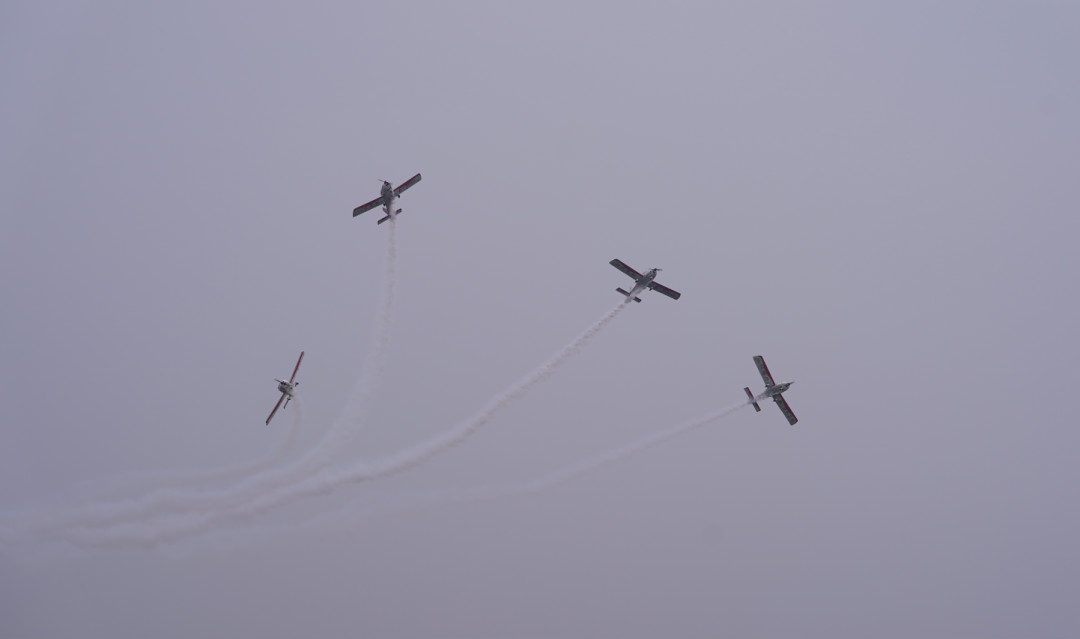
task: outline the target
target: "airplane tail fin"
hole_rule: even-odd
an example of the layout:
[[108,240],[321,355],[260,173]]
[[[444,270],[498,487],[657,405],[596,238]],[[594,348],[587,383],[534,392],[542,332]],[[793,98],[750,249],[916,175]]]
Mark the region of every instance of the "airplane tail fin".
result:
[[[630,293],[620,287],[615,290],[625,296],[629,297]],[[640,303],[641,299],[637,297],[633,297],[634,301]]]
[[761,409],[757,402],[756,402],[753,394],[747,386],[744,389],[749,399],[749,403],[753,405],[756,411],[757,412],[761,412]]

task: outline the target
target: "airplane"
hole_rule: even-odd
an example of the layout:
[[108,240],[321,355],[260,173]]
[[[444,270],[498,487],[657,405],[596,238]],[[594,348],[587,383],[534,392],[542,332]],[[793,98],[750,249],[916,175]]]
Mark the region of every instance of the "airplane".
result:
[[304,351],[302,351],[291,375],[288,381],[276,379],[278,383],[277,390],[281,392],[281,396],[266,420],[266,425],[268,425],[274,416],[284,400],[286,408],[289,401],[294,398],[294,388],[300,384],[294,381],[301,362],[304,355]]
[[766,387],[764,392],[756,396],[746,386],[744,389],[749,398],[749,403],[753,405],[757,412],[761,411],[758,401],[772,398],[776,403],[791,425],[795,425],[798,420],[782,395],[794,382],[775,383],[761,355],[756,355],[753,359],[764,381]]
[[645,290],[654,290],[677,300],[681,294],[654,281],[661,268],[653,268],[643,275],[634,270],[618,259],[613,259],[610,264],[635,280],[635,284],[629,292],[620,287],[615,290],[626,296],[626,302],[632,299],[636,302],[641,302],[638,294]]
[[353,218],[376,207],[381,205],[386,215],[382,218],[378,220],[377,224],[381,224],[402,212],[401,208],[392,211],[392,206],[394,198],[400,197],[403,192],[421,180],[421,176],[419,173],[414,176],[396,188],[389,182],[384,180],[382,182],[381,193],[379,197],[355,208],[353,212]]

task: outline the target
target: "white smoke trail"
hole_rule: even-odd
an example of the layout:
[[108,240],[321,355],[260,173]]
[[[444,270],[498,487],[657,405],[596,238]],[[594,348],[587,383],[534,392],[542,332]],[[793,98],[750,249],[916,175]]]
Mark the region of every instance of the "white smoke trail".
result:
[[244,518],[311,496],[330,493],[345,485],[384,477],[404,471],[441,452],[461,443],[491,420],[499,411],[549,377],[557,367],[581,349],[584,344],[612,321],[627,306],[623,301],[529,375],[489,402],[472,418],[448,432],[395,454],[370,462],[361,462],[345,468],[324,468],[304,481],[281,486],[279,490],[263,493],[252,499],[235,500],[225,508],[215,506],[167,526],[153,523],[118,526],[110,529],[75,531],[68,537],[73,543],[91,545],[133,544],[152,545],[171,542],[207,531],[216,522],[231,518]]
[[[116,525],[167,515],[225,510],[237,507],[284,485],[300,482],[329,466],[332,453],[342,446],[346,438],[354,433],[356,425],[366,419],[376,383],[385,365],[395,300],[397,244],[395,218],[390,218],[385,285],[372,340],[374,354],[367,359],[344,410],[323,435],[300,459],[287,468],[277,468],[269,464],[261,464],[259,468],[234,485],[223,489],[162,489],[142,498],[117,501],[83,507],[75,512],[31,523],[27,527],[33,535],[47,534],[58,529],[82,529]],[[276,455],[273,464],[281,460]]]
[[378,382],[384,375],[386,366],[395,307],[397,279],[397,241],[396,216],[388,220],[388,241],[383,294],[371,340],[374,347],[366,360],[346,406],[332,424],[330,428],[300,460],[291,467],[263,478],[257,476],[237,487],[238,495],[223,494],[220,502],[224,508],[234,507],[237,501],[246,502],[265,492],[274,490],[284,485],[300,482],[331,465],[333,454],[348,445],[348,441],[357,434],[368,418]]
[[[627,306],[625,301],[620,303],[555,355],[501,395],[490,401],[483,409],[467,422],[443,435],[394,455],[390,455],[369,465],[375,476],[381,477],[407,469],[423,461],[434,454],[444,451],[459,443],[486,424],[502,409],[516,399],[520,398],[538,384],[552,375],[558,367],[583,347],[585,343],[610,323]],[[344,483],[351,481],[342,477]]]
[[[87,506],[30,522],[27,529],[40,536],[71,527],[106,527],[134,519],[148,519],[171,513],[199,510],[200,501],[191,499],[191,493],[175,487],[166,487],[137,498]],[[263,471],[281,461],[294,446],[303,422],[302,400],[298,394],[292,401],[295,408],[286,439],[267,457],[253,464],[235,467],[188,477],[187,482],[227,478],[240,473],[250,474]]]
[[590,473],[610,464],[623,460],[668,440],[716,421],[750,404],[744,400],[739,403],[678,425],[649,435],[607,452],[580,461],[527,482],[508,486],[474,489],[454,500],[461,502],[476,502],[494,500],[535,494],[562,484]]
[[397,241],[396,216],[388,220],[388,241],[383,294],[371,339],[371,349],[345,408],[322,439],[312,448],[298,466],[307,469],[307,473],[315,472],[328,464],[330,455],[346,444],[343,440],[354,437],[367,418],[378,382],[385,374],[395,307],[397,280]]
[[[389,223],[389,235],[384,298],[375,334],[376,344],[374,362],[371,370],[369,382],[365,387],[367,391],[362,398],[362,406],[366,408],[369,404],[375,387],[374,382],[385,375],[390,338],[390,329],[392,325],[395,306],[397,278],[397,255],[396,218],[390,218]],[[358,424],[363,420],[357,419]]]
[[304,422],[303,411],[303,401],[298,392],[293,398],[292,403],[294,407],[293,415],[285,438],[282,442],[269,456],[262,460],[246,466],[241,466],[216,472],[208,472],[202,476],[194,476],[188,479],[189,482],[200,481],[219,481],[239,476],[245,476],[263,471],[276,465],[284,459],[294,447],[300,432],[301,426]]
[[296,394],[291,402],[294,406],[293,418],[290,422],[286,437],[278,447],[267,457],[253,464],[217,471],[209,471],[201,475],[193,474],[184,479],[189,483],[202,482],[215,482],[260,472],[276,465],[283,460],[294,447],[303,423],[303,401],[300,395]]
[[[715,422],[748,405],[748,401],[744,401],[640,438],[617,448],[584,459],[531,480],[515,484],[459,490],[447,490],[401,496],[392,504],[367,505],[358,510],[351,505],[345,509],[315,517],[296,525],[287,526],[287,530],[296,533],[332,529],[340,529],[360,520],[388,514],[412,511],[446,505],[479,503],[534,495],[597,471],[604,467],[626,459],[669,440]],[[245,532],[245,543],[250,541],[250,535]]]
[[[280,462],[294,448],[300,429],[301,419],[292,419],[290,423],[285,437],[278,446],[265,457],[252,462],[217,469],[164,471],[145,471],[128,473],[117,477],[107,478],[91,488],[96,488],[96,493],[109,492],[130,493],[134,487],[147,491],[167,490],[206,484],[219,483],[260,472]],[[296,395],[292,402],[298,414],[301,409],[300,396]],[[149,500],[149,494],[141,500]]]

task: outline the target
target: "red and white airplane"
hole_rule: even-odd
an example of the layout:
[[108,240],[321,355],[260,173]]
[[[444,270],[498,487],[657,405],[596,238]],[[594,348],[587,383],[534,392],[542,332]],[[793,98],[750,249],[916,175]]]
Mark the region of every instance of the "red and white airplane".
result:
[[618,259],[613,259],[609,263],[616,268],[635,280],[634,285],[629,292],[620,287],[615,290],[626,297],[626,302],[633,301],[640,303],[641,299],[637,296],[642,292],[648,290],[654,290],[677,300],[682,294],[654,281],[661,268],[653,268],[642,274],[631,268]]
[[756,355],[753,359],[766,386],[765,391],[756,397],[747,386],[744,389],[749,398],[749,403],[753,405],[757,412],[762,411],[758,403],[760,400],[773,399],[792,426],[796,424],[798,420],[782,395],[794,382],[775,383],[771,374],[762,356]]
[[393,211],[392,207],[394,199],[400,197],[403,192],[421,180],[421,175],[418,173],[407,181],[395,188],[390,182],[383,180],[380,196],[366,203],[355,208],[353,212],[353,218],[376,207],[381,205],[386,215],[382,218],[378,220],[377,224],[381,224],[402,212],[401,207]]
[[288,401],[294,398],[294,388],[300,384],[294,381],[301,362],[304,355],[304,351],[302,351],[291,375],[288,381],[277,379],[278,385],[277,390],[281,392],[281,396],[266,420],[266,424],[268,425],[284,401],[287,408]]

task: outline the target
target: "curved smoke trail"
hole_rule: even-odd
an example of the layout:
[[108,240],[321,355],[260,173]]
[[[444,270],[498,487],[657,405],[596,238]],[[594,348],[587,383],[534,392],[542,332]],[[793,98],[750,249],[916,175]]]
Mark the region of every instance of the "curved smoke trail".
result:
[[156,491],[145,497],[88,506],[68,515],[64,515],[28,526],[37,534],[53,532],[58,529],[99,528],[163,516],[235,508],[283,485],[302,481],[330,465],[332,452],[338,449],[346,438],[354,434],[356,428],[349,428],[365,420],[379,374],[385,366],[396,291],[396,262],[397,254],[396,221],[390,218],[385,286],[372,338],[374,354],[366,361],[345,408],[327,431],[302,457],[289,467],[281,469],[275,467],[283,455],[275,455],[272,462],[262,464],[250,475],[233,486],[222,489],[182,490],[173,488]]
[[182,485],[215,483],[264,471],[282,461],[293,448],[299,435],[302,418],[302,400],[298,393],[292,400],[296,415],[288,427],[285,439],[268,456],[250,463],[217,469],[152,473],[154,472],[133,473],[115,481],[113,491],[125,490],[120,484],[129,488],[133,486],[145,486],[149,484],[164,484],[138,501],[148,502],[152,500],[152,495],[159,491],[165,492],[177,490]]
[[[563,484],[635,455],[669,440],[717,421],[748,405],[745,400],[738,403],[677,425],[642,437],[614,449],[588,457],[528,481],[507,485],[460,490],[440,491],[413,495],[402,498],[406,503],[371,509],[361,514],[365,516],[387,511],[403,511],[446,504],[477,503],[533,495]],[[320,518],[302,527],[320,528],[325,518]]]
[[612,321],[627,306],[624,300],[569,344],[523,379],[486,404],[476,415],[452,430],[395,454],[369,462],[361,462],[345,468],[325,468],[303,481],[283,486],[279,490],[263,493],[250,500],[230,504],[228,508],[208,508],[203,512],[168,526],[150,524],[118,526],[108,530],[74,532],[69,538],[74,544],[105,545],[131,543],[149,545],[171,542],[207,531],[216,522],[230,518],[248,517],[307,497],[329,493],[345,485],[386,477],[409,469],[425,460],[462,442],[489,422],[498,412],[552,375],[556,368],[580,350],[584,344]]
[[641,438],[618,448],[580,461],[527,482],[508,486],[473,489],[454,501],[460,502],[479,502],[535,494],[588,474],[608,465],[625,459],[682,434],[714,422],[748,405],[747,400],[742,402]]
[[[106,527],[133,519],[146,519],[162,515],[163,507],[178,506],[183,508],[190,493],[174,487],[163,487],[142,497],[84,507],[32,523],[28,527],[40,534],[45,534],[69,527]],[[294,446],[303,422],[302,400],[298,394],[293,400],[295,408],[286,439],[268,456],[252,464],[201,473],[194,473],[186,477],[178,477],[172,481],[187,483],[217,481],[238,475],[261,472],[275,465],[283,459]]]
[[[350,396],[348,403],[330,429],[305,457],[317,472],[329,460],[317,461],[320,456],[327,457],[346,443],[340,439],[353,437],[363,425],[369,413],[377,383],[385,374],[396,299],[397,275],[397,252],[396,217],[391,217],[389,221],[385,285],[371,340],[373,347]],[[350,424],[349,415],[354,428],[347,428]]]
[[341,526],[343,520],[368,519],[375,516],[395,512],[413,511],[443,505],[479,503],[534,495],[597,471],[606,466],[619,462],[676,437],[717,421],[750,404],[745,400],[738,403],[677,425],[642,437],[614,449],[588,457],[528,481],[506,485],[459,490],[449,490],[421,493],[399,497],[394,504],[368,506],[357,512],[354,506],[313,518],[298,525],[286,527],[289,531],[300,532],[325,529],[336,523]]

